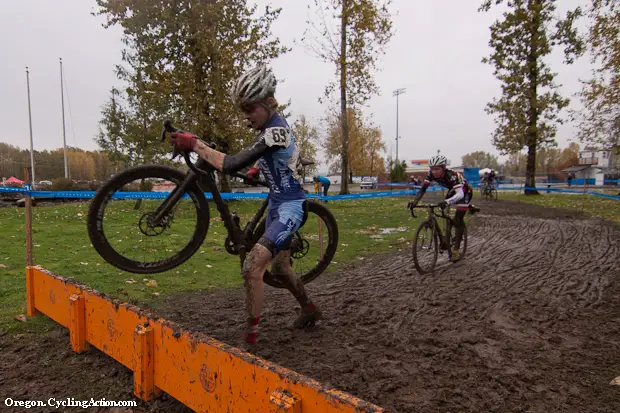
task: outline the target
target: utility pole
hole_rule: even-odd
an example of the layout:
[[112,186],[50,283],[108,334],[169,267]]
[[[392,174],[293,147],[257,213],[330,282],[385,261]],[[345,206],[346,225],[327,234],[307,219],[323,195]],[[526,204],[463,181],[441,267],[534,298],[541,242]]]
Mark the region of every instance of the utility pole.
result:
[[405,93],[406,89],[404,88],[400,88],[393,91],[393,96],[396,96],[396,133],[396,163],[398,163],[398,141],[400,137],[399,134],[399,95]]

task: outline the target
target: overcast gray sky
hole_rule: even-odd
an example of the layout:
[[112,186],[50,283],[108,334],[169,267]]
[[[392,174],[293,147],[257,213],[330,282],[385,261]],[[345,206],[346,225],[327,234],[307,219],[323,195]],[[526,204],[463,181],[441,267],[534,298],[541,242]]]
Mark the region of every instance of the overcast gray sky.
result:
[[[396,125],[396,101],[391,92],[398,88],[407,88],[406,93],[400,96],[400,129],[399,159],[427,159],[439,150],[450,158],[453,165],[458,165],[463,154],[478,150],[495,153],[490,136],[494,128],[493,119],[484,112],[485,104],[500,93],[499,84],[492,75],[492,67],[481,64],[481,58],[489,54],[489,27],[500,12],[477,13],[480,1],[448,0],[438,1],[394,0],[391,7],[395,33],[380,64],[382,70],[375,75],[382,94],[373,98],[365,110],[381,128],[389,151],[393,150]],[[105,30],[101,25],[104,19],[90,15],[96,6],[94,0],[23,0],[0,2],[0,54],[4,59],[0,72],[0,121],[3,131],[2,141],[24,148],[29,148],[29,137],[25,66],[30,68],[33,129],[35,150],[62,147],[59,57],[63,58],[66,83],[65,108],[68,144],[86,149],[96,149],[94,141],[102,103],[106,101],[111,87],[120,84],[114,75],[114,65],[121,62],[121,30],[117,27]],[[270,4],[284,9],[274,27],[274,34],[294,50],[271,63],[278,77],[283,79],[277,94],[282,102],[291,97],[293,117],[303,113],[317,123],[325,110],[317,101],[325,86],[334,76],[334,68],[312,56],[293,41],[301,39],[312,0],[256,0],[260,6]],[[569,97],[580,89],[578,78],[588,78],[590,65],[585,57],[573,66],[563,66],[561,53],[557,53],[548,60],[556,72],[564,94]],[[563,146],[575,135],[573,125],[563,125],[556,140]],[[562,0],[561,9],[583,4],[586,0]]]

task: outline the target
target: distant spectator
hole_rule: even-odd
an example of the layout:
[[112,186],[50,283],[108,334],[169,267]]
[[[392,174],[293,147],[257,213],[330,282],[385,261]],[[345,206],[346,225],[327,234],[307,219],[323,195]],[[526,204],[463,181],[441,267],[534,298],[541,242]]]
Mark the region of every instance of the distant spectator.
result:
[[331,184],[331,182],[328,178],[321,176],[315,176],[314,181],[319,183],[323,188],[323,196],[327,196],[329,188]]
[[573,179],[572,173],[569,173],[567,179],[568,187],[570,188],[572,183],[572,179]]

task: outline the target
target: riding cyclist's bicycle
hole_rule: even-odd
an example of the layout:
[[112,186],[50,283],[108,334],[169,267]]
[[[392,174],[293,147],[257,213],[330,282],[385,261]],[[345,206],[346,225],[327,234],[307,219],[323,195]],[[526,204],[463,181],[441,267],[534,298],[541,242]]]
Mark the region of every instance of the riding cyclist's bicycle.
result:
[[498,192],[494,185],[492,184],[486,183],[481,189],[481,195],[486,199],[493,200],[497,200],[498,198]]
[[[456,230],[454,221],[449,214],[449,207],[441,209],[438,204],[424,204],[422,205],[417,205],[413,208],[423,208],[428,210],[428,218],[420,224],[416,231],[413,243],[413,258],[415,266],[419,273],[423,274],[428,273],[433,271],[437,262],[438,254],[447,251],[449,260],[455,262],[462,260],[465,255],[467,248],[467,230],[466,225],[463,229],[463,234],[460,247],[460,254],[459,258],[453,260],[452,249],[456,242]],[[458,205],[458,207],[467,207],[471,212],[474,207],[470,205]],[[414,218],[416,217],[412,208],[411,213]],[[437,209],[441,213],[436,213]]]
[[[176,268],[193,256],[203,245],[210,223],[210,211],[205,192],[210,192],[224,225],[227,235],[224,247],[228,253],[240,256],[241,262],[265,231],[265,219],[261,219],[269,203],[269,195],[242,230],[239,216],[236,211],[231,213],[216,184],[214,169],[206,160],[199,159],[194,164],[188,153],[182,153],[189,170],[186,174],[169,166],[149,165],[130,168],[115,176],[107,182],[97,191],[89,208],[87,224],[89,237],[96,251],[108,262],[121,270],[141,274],[159,273]],[[337,248],[338,236],[337,223],[330,211],[321,204],[308,200],[304,204],[304,222],[292,238],[290,248],[292,267],[304,283],[311,282],[325,270],[333,258]],[[267,270],[263,280],[270,286],[281,288],[285,285]],[[136,202],[130,191],[152,189],[147,198]],[[268,186],[265,181],[251,180],[244,174],[238,173],[232,175],[254,185]],[[163,141],[167,133],[182,132],[166,121],[161,136]],[[208,253],[222,248],[212,242],[199,253]]]

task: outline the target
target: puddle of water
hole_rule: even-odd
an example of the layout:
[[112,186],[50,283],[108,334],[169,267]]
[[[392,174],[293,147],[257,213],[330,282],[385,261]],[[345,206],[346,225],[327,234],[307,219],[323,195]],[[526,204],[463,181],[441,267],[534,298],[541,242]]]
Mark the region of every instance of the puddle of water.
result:
[[399,227],[397,228],[385,228],[381,229],[380,234],[387,235],[391,234],[394,232],[404,232],[408,231],[409,228],[407,227]]

